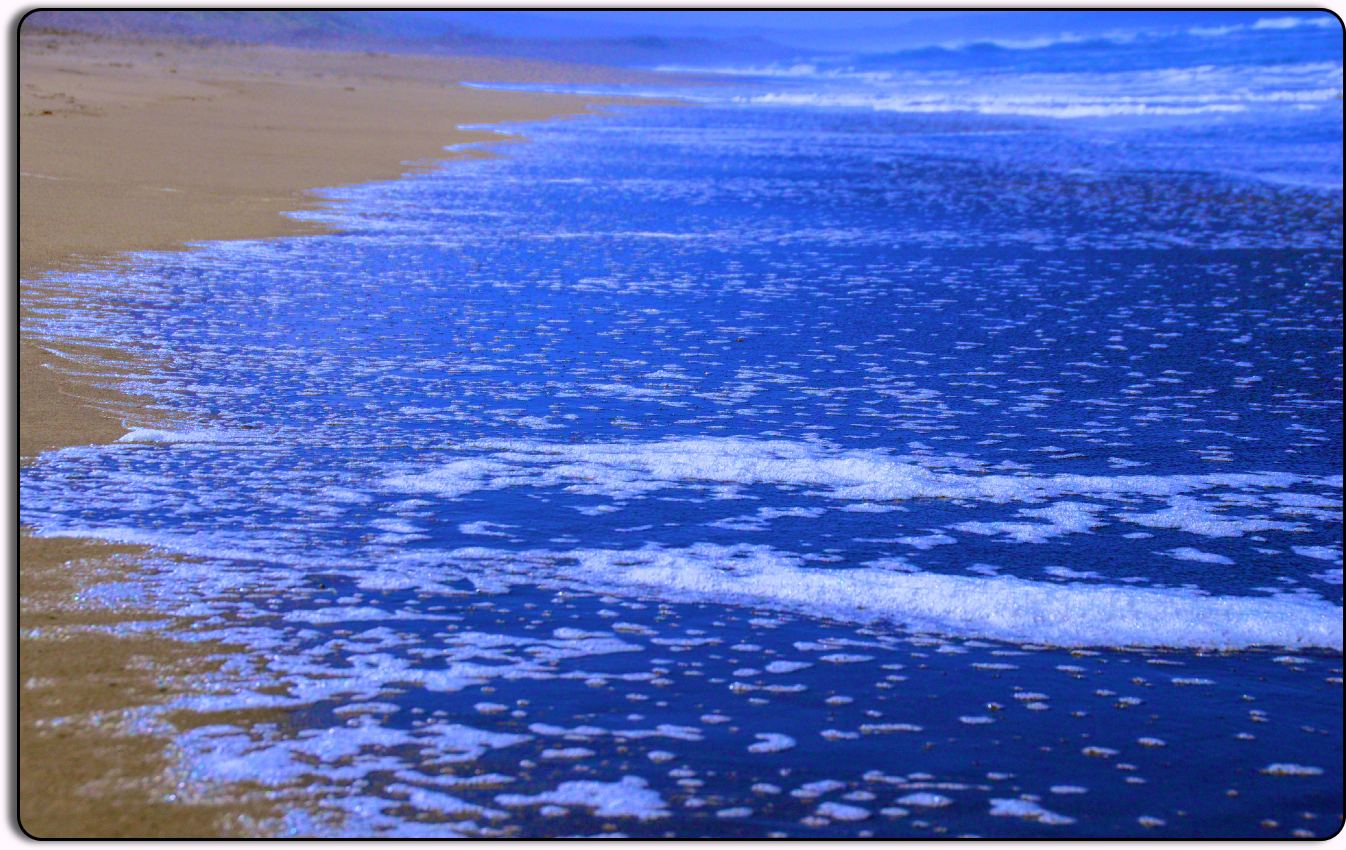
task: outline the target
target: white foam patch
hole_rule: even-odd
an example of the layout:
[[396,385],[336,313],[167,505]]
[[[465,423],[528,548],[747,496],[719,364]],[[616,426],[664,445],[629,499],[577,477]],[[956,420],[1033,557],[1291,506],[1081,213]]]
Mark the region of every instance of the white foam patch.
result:
[[1088,532],[1103,524],[1095,518],[1103,506],[1066,501],[1056,503],[1044,508],[1020,510],[1020,515],[1034,519],[1042,519],[1046,522],[1003,522],[970,521],[952,525],[952,529],[983,535],[1005,534],[1012,542],[1029,543],[1044,543],[1054,538],[1067,534]]
[[466,815],[481,817],[491,820],[496,820],[508,817],[505,812],[472,804],[448,794],[402,783],[393,783],[386,788],[388,793],[406,797],[406,804],[420,811],[459,817]]
[[1342,551],[1339,547],[1325,546],[1293,546],[1292,551],[1301,556],[1330,562],[1342,565]]
[[1291,763],[1272,763],[1260,769],[1262,774],[1281,776],[1317,776],[1323,774],[1323,769],[1315,766],[1308,766]]
[[1162,553],[1178,560],[1225,565],[1231,565],[1236,564],[1234,560],[1225,556],[1200,550],[1190,547],[1181,547]]
[[1303,524],[1256,518],[1230,518],[1217,513],[1217,507],[1183,495],[1176,495],[1172,499],[1168,508],[1149,513],[1131,513],[1123,516],[1127,521],[1148,527],[1172,529],[1209,537],[1240,537],[1245,534],[1271,530],[1298,531],[1304,528]]
[[759,509],[753,514],[727,518],[709,523],[713,527],[743,531],[760,531],[766,529],[770,520],[785,517],[795,517],[814,518],[822,515],[826,511],[821,508],[804,508],[800,507],[783,509],[764,507]]
[[148,428],[133,428],[116,441],[123,443],[209,444],[235,443],[247,440],[249,435],[242,432],[224,429],[194,428],[179,430]]
[[563,782],[555,790],[534,795],[504,794],[496,796],[495,800],[500,805],[508,807],[522,807],[548,804],[591,808],[597,817],[634,818],[644,821],[666,817],[670,814],[659,794],[649,788],[646,779],[629,775],[616,782],[582,781]]
[[1075,822],[1075,819],[1050,811],[1031,801],[1019,799],[992,798],[990,812],[991,816],[1015,817],[1049,825],[1067,825]]
[[953,544],[957,542],[955,538],[945,534],[937,532],[926,535],[920,536],[912,536],[897,538],[895,542],[920,550],[925,551],[937,546]]
[[[1054,499],[1072,495],[1102,498],[1139,495],[1170,497],[1213,488],[1287,488],[1306,479],[1286,473],[1236,473],[1193,475],[1031,475],[967,474],[939,471],[952,460],[902,456],[881,449],[846,450],[821,441],[761,440],[729,437],[676,439],[654,442],[629,441],[575,445],[531,440],[477,441],[467,447],[486,454],[386,476],[382,485],[393,490],[455,498],[475,491],[504,489],[511,486],[564,487],[570,492],[626,499],[681,485],[765,485],[811,488],[814,495],[857,502],[880,502],[925,498],[962,499],[1000,503]],[[1092,505],[1068,504],[1047,509],[1039,516],[1054,525],[1084,531],[1091,527]]]
[[508,532],[495,530],[512,528],[516,526],[481,520],[472,522],[460,523],[458,527],[460,534],[495,537],[509,537]]
[[1309,577],[1326,584],[1339,586],[1343,585],[1343,569],[1340,567],[1319,573],[1312,573]]
[[903,805],[927,808],[941,808],[952,804],[953,800],[947,796],[935,793],[922,791],[908,794],[897,799],[896,802]]
[[831,801],[822,803],[815,812],[820,816],[844,822],[852,822],[864,820],[871,816],[871,812],[863,807]]
[[801,799],[812,799],[839,789],[846,787],[844,782],[832,779],[825,779],[805,783],[798,788],[790,792],[791,796]]
[[567,748],[548,748],[541,751],[540,758],[544,760],[577,760],[587,758],[594,755],[596,751],[583,747],[571,747]]
[[779,733],[758,733],[754,736],[759,740],[747,748],[750,753],[773,753],[793,748],[796,744],[795,739],[790,736]]
[[413,747],[436,752],[445,761],[472,761],[491,749],[509,747],[532,739],[529,735],[490,732],[457,724],[435,723],[409,731],[388,728],[364,716],[357,724],[303,732],[297,738],[277,741],[257,740],[233,726],[204,726],[187,731],[175,738],[175,746],[190,756],[194,778],[222,782],[253,782],[276,788],[312,777],[338,782],[343,776],[356,779],[379,767],[399,768],[402,764],[381,754],[392,747]]
[[1302,596],[1209,596],[1191,590],[1031,581],[1008,576],[974,577],[877,569],[806,567],[803,558],[763,546],[699,544],[679,550],[650,546],[632,550],[579,549],[564,552],[464,549],[449,555],[472,561],[472,574],[483,572],[483,559],[537,578],[543,573],[606,592],[621,587],[689,600],[768,607],[856,622],[886,621],[917,630],[960,636],[1065,646],[1153,646],[1233,649],[1261,645],[1342,649],[1342,609],[1324,600]]

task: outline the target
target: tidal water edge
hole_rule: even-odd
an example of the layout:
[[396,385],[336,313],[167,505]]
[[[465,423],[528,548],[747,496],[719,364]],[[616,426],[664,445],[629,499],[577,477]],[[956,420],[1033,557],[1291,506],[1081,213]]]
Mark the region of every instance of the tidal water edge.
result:
[[[1275,837],[1331,834],[1341,820],[1342,739],[1340,54],[1335,97],[1316,97],[1334,69],[1270,63],[1249,103],[1322,107],[1247,115],[1149,92],[1152,113],[1049,114],[1050,93],[1005,109],[930,99],[868,109],[839,99],[836,70],[743,71],[744,83],[693,109],[651,107],[519,128],[531,143],[401,180],[330,192],[330,235],[206,245],[194,253],[142,255],[128,272],[70,276],[69,301],[33,315],[31,333],[109,342],[167,367],[134,381],[180,424],[136,423],[118,444],[51,451],[22,473],[21,520],[41,532],[155,545],[147,571],[93,593],[196,618],[187,640],[222,639],[247,648],[176,710],[287,709],[288,723],[210,724],[181,732],[175,744],[195,783],[258,780],[280,794],[319,794],[321,812],[290,817],[291,833],[374,835],[1038,836]],[[1128,81],[1087,80],[1095,113],[1154,69],[1127,67]],[[892,96],[870,67],[846,96]]]

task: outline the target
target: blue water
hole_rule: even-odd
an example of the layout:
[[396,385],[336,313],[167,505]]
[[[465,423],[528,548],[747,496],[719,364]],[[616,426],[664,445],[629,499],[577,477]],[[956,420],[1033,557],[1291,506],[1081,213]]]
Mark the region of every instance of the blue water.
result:
[[[673,75],[667,88],[698,106],[618,109],[585,119],[508,128],[531,141],[431,173],[329,193],[331,235],[206,245],[191,254],[142,254],[130,270],[26,283],[34,334],[116,343],[158,367],[125,383],[161,407],[117,444],[50,452],[22,473],[21,519],[41,532],[150,543],[164,552],[141,573],[92,595],[182,618],[144,626],[246,647],[177,709],[212,713],[210,726],[183,724],[177,742],[197,794],[219,782],[258,781],[295,810],[276,830],[300,834],[413,835],[1280,837],[1332,834],[1341,820],[1341,72],[1339,31],[1310,24],[1254,26],[1219,34],[930,50],[737,70],[727,85],[705,88]],[[283,726],[230,710],[288,708]]]

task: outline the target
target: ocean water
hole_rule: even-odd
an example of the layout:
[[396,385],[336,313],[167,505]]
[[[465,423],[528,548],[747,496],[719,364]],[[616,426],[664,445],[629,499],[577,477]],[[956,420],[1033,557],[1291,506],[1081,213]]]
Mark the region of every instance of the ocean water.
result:
[[40,533],[148,543],[161,553],[127,581],[90,590],[93,600],[163,611],[139,628],[244,647],[194,695],[145,721],[174,722],[188,797],[233,780],[257,782],[294,811],[275,829],[286,834],[409,835],[1283,837],[1333,834],[1342,819],[1342,251],[1340,30],[1317,25],[1323,14],[1158,35],[967,45],[767,67],[721,67],[729,82],[708,88],[671,69],[666,91],[696,104],[618,109],[580,120],[501,128],[530,142],[402,180],[326,192],[331,235],[205,245],[190,254],[142,254],[130,269],[25,284],[42,303],[26,329],[40,336],[114,343],[165,367],[125,383],[162,408],[115,444],[53,451],[22,472],[21,518]]

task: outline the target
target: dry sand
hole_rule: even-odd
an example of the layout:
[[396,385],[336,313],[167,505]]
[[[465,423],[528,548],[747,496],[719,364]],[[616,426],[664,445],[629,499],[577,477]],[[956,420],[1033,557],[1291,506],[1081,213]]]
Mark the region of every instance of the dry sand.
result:
[[[317,204],[307,190],[394,177],[447,158],[443,146],[491,138],[493,134],[458,130],[457,125],[538,119],[587,111],[599,99],[464,88],[457,81],[641,82],[643,76],[609,69],[496,59],[462,59],[319,52],[56,33],[37,30],[40,15],[26,22],[19,36],[19,186],[20,318],[60,286],[40,282],[48,272],[119,263],[128,251],[181,249],[189,241],[289,236],[313,228],[280,215]],[[124,734],[137,709],[182,693],[192,675],[208,672],[229,647],[189,645],[152,637],[107,634],[98,627],[161,614],[91,609],[79,602],[81,588],[137,569],[137,549],[22,535],[20,542],[19,824],[39,837],[244,835],[264,831],[280,807],[252,788],[218,789],[206,800],[187,800],[178,787],[164,737],[142,731]],[[71,357],[99,360],[104,374],[155,368],[88,345],[51,345],[20,337],[19,453],[23,463],[47,449],[115,440],[125,432],[123,421],[154,418],[143,403],[73,373]]]

